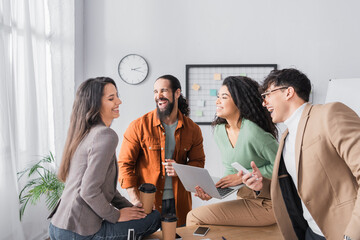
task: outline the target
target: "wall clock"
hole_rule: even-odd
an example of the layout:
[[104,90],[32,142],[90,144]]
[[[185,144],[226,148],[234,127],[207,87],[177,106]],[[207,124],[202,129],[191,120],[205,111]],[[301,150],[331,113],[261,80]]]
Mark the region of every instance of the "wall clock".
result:
[[119,75],[123,81],[129,84],[134,84],[132,85],[138,84],[145,80],[148,74],[149,70],[149,69],[148,65],[146,61],[142,56],[135,54],[129,54],[122,58],[119,63],[118,67],[118,71]]

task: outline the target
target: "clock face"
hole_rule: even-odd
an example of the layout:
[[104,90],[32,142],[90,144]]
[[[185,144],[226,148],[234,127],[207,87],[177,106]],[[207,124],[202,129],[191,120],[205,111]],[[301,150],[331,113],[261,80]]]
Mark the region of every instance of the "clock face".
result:
[[122,80],[129,84],[138,84],[145,80],[148,74],[149,70],[148,65],[145,59],[139,55],[135,54],[130,54],[121,59],[118,68],[118,73]]

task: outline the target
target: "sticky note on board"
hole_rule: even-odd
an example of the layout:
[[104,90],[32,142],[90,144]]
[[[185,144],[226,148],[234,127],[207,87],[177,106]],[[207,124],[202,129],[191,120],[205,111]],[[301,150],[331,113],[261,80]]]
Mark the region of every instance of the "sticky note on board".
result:
[[215,73],[213,77],[214,77],[214,80],[221,80],[221,74],[219,73]]
[[239,76],[243,76],[246,77],[248,75],[245,73],[240,73]]
[[215,89],[210,89],[210,96],[217,96],[217,90]]
[[200,107],[204,107],[205,105],[205,101],[203,100],[198,100],[197,102],[197,106]]
[[197,84],[193,84],[192,87],[193,90],[198,91],[200,89],[200,85]]
[[203,111],[199,110],[198,109],[195,113],[195,115],[199,117],[203,116]]

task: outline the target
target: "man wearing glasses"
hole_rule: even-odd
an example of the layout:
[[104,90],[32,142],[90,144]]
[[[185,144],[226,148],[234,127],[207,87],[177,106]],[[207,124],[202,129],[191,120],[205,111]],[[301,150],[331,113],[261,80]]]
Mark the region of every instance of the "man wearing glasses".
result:
[[242,180],[247,186],[255,191],[257,197],[272,197],[274,212],[279,227],[285,239],[360,239],[360,119],[357,114],[345,105],[340,103],[332,103],[321,105],[313,105],[308,102],[311,89],[310,81],[306,75],[295,69],[273,70],[263,83],[263,104],[271,114],[273,122],[278,123],[283,122],[288,127],[281,139],[274,166],[272,180],[263,178],[256,165],[252,161],[253,173],[245,174]]

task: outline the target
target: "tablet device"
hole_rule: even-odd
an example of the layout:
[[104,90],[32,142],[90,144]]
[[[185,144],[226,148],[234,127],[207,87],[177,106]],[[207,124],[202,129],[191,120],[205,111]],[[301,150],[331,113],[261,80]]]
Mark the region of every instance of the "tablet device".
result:
[[187,191],[196,193],[195,187],[198,186],[202,188],[208,195],[215,198],[222,199],[228,196],[240,188],[244,186],[244,183],[237,186],[226,188],[216,188],[215,184],[221,179],[215,177],[211,177],[207,170],[207,169],[186,165],[182,164],[172,163],[177,175]]

